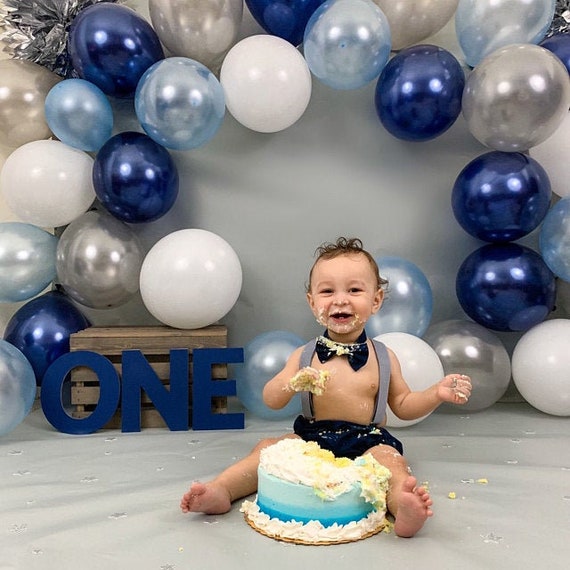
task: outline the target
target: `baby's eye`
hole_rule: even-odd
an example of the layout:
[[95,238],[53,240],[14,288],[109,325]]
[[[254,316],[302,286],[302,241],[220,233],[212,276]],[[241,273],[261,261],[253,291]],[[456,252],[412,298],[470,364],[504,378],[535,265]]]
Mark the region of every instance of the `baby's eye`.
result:
[[329,295],[333,293],[333,290],[329,288],[324,288],[326,289],[321,289],[320,292],[322,294],[327,294]]
[[351,293],[358,293],[362,291],[362,289],[357,287],[352,287],[354,288],[350,288],[349,291]]

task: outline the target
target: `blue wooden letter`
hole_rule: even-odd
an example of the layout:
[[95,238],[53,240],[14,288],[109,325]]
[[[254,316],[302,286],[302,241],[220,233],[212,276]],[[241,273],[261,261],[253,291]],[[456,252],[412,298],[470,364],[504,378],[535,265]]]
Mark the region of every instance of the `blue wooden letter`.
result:
[[171,431],[181,431],[188,430],[189,424],[189,376],[188,349],[172,349],[170,353],[170,389],[166,388],[140,350],[130,350],[122,352],[122,395],[121,406],[122,432],[135,432],[141,430],[141,390],[145,391]]
[[[86,434],[95,432],[109,422],[117,408],[120,396],[120,384],[118,375],[113,365],[106,357],[90,351],[77,351],[67,353],[61,356],[50,365],[43,378],[41,392],[41,400],[42,408],[46,418],[55,428],[64,433],[73,434]],[[70,417],[66,412],[62,404],[62,386],[66,377],[72,369],[82,366],[92,369],[97,375],[100,386],[100,392],[99,401],[96,407],[88,417],[80,419]]]
[[192,413],[192,428],[196,430],[235,429],[244,429],[244,414],[239,413],[213,414],[211,402],[213,396],[229,396],[238,394],[235,380],[211,380],[211,364],[230,363],[241,363],[244,359],[244,352],[242,348],[223,348],[219,349],[209,348],[193,349]]

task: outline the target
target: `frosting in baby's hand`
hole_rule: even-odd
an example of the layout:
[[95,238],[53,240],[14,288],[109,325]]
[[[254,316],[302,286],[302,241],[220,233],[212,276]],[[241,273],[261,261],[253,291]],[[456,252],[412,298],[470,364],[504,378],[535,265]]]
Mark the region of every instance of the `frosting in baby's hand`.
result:
[[326,383],[330,376],[330,372],[326,370],[320,370],[310,367],[305,367],[300,370],[290,380],[288,384],[288,389],[298,392],[305,391],[309,391],[318,396],[324,393]]

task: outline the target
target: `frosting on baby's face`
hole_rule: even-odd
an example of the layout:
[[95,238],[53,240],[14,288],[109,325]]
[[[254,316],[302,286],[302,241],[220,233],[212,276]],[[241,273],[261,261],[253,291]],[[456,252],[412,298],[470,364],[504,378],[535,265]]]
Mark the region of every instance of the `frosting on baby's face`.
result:
[[318,323],[328,329],[331,337],[338,336],[338,340],[344,342],[353,342],[361,333],[368,318],[378,310],[382,301],[383,292],[377,288],[377,281],[367,259],[362,254],[348,254],[329,259],[320,259],[314,266],[311,279],[310,290],[306,297]]
[[342,335],[350,333],[353,329],[358,328],[361,323],[361,319],[358,314],[354,315],[351,319],[347,320],[343,318],[341,322],[335,322],[334,315],[332,319],[325,315],[324,310],[321,310],[319,315],[317,317],[317,322],[331,331]]

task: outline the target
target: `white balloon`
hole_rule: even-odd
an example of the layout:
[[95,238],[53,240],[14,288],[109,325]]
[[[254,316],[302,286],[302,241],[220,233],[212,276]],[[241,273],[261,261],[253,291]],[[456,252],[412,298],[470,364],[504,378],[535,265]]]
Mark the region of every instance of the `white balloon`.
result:
[[304,113],[310,100],[312,88],[311,73],[305,60],[299,51],[287,41],[275,36],[259,34],[245,38],[232,47],[225,58],[220,71],[220,82],[224,90],[227,109],[237,121],[254,131],[267,133],[281,131],[293,125]]
[[10,154],[6,160],[0,174],[0,186],[8,206],[22,221],[41,227],[49,228],[65,226],[83,214],[89,209],[96,197],[92,181],[93,158],[83,151],[70,147],[59,141],[53,140],[38,140],[23,145]]
[[538,161],[548,174],[551,183],[552,191],[561,197],[570,197],[570,113],[566,113],[565,117],[555,132],[543,142],[534,147],[530,151],[531,157]]
[[209,231],[198,229],[184,229],[169,234],[161,239],[150,249],[143,262],[140,274],[140,291],[143,302],[148,310],[156,319],[169,326],[182,329],[194,329],[211,325],[226,315],[233,307],[241,291],[242,279],[242,269],[237,255],[233,249],[223,238]]
[[541,323],[530,329],[520,338],[515,347],[511,359],[513,380],[522,397],[532,406],[545,413],[558,416],[570,416],[570,353],[568,349],[570,345],[570,319],[554,319]]
[[443,28],[453,15],[457,7],[459,0],[373,0],[382,10],[389,21],[392,37],[392,50],[398,50],[410,46],[434,34]]
[[[420,391],[428,388],[444,377],[444,369],[439,357],[433,348],[426,342],[418,337],[408,333],[398,332],[391,332],[379,335],[373,338],[381,341],[396,354],[400,363],[404,379],[412,391]],[[387,427],[405,427],[418,423],[430,415],[426,415],[414,420],[401,420],[387,407]]]

